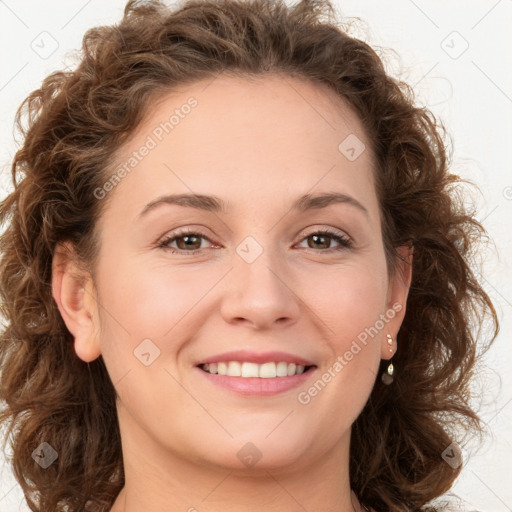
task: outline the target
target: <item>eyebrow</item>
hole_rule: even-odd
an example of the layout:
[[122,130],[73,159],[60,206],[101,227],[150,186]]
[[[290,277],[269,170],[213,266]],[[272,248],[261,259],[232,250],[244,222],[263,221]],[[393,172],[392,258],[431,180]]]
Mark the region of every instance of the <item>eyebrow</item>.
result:
[[[140,213],[138,217],[139,219],[158,206],[164,204],[176,205],[186,207],[217,213],[226,213],[230,204],[216,196],[197,194],[176,194],[174,195],[164,195],[148,203]],[[335,192],[330,193],[306,194],[296,199],[292,205],[292,210],[303,212],[313,209],[322,209],[334,204],[347,204],[356,208],[362,212],[368,217],[369,215],[368,210],[356,199],[346,194]]]

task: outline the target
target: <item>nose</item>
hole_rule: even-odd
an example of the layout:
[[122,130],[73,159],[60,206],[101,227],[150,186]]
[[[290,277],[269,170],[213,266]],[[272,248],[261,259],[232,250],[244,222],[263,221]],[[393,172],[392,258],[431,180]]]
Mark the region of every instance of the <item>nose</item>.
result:
[[299,318],[301,301],[294,289],[293,278],[282,257],[277,250],[258,248],[254,240],[248,240],[237,248],[237,253],[233,255],[233,268],[226,277],[224,284],[221,313],[225,321],[229,323],[247,323],[255,329],[264,329],[289,326],[296,322]]

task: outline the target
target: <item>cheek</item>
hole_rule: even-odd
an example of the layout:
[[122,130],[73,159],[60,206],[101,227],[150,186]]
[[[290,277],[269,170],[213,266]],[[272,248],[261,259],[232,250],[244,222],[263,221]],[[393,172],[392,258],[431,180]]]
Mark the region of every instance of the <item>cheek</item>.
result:
[[113,259],[103,265],[98,274],[101,285],[100,296],[102,321],[101,334],[102,354],[110,376],[123,403],[132,411],[147,411],[150,417],[156,411],[161,411],[164,404],[159,402],[161,392],[166,396],[165,404],[181,402],[180,388],[165,370],[176,357],[183,345],[182,340],[187,340],[197,329],[197,322],[192,322],[194,309],[202,297],[214,284],[214,277],[202,272],[192,272],[182,269],[171,272],[167,266],[156,267],[129,259],[119,260]]
[[188,270],[183,267],[178,267],[173,271],[167,266],[138,259],[125,258],[105,263],[101,270],[100,280],[102,284],[101,296],[110,315],[109,321],[116,319],[119,327],[123,327],[134,339],[141,336],[160,338],[175,325],[200,298],[208,286],[208,276],[205,272]]
[[[325,374],[325,381],[329,383],[327,392],[322,391],[323,400],[346,404],[348,410],[357,411],[361,408],[372,388],[380,357],[380,342],[385,333],[385,323],[381,320],[385,312],[387,285],[385,266],[376,259],[373,265],[354,264],[327,274],[315,281],[315,287],[310,286],[304,300],[315,312],[314,317],[323,320],[319,324],[322,334],[322,341],[326,348],[319,379]],[[355,388],[358,392],[352,393]]]
[[137,367],[141,364],[136,359],[138,352],[147,346],[152,354],[158,354],[152,369],[175,359],[182,347],[182,342],[194,335],[200,325],[197,315],[203,300],[222,274],[199,268],[192,269],[193,265],[171,266],[161,260],[156,263],[127,258],[123,260],[114,258],[110,262],[106,261],[99,274],[101,285],[101,315],[103,319],[101,331],[102,351],[113,372],[112,380],[125,368]]
[[373,330],[384,312],[387,280],[383,275],[383,267],[376,261],[374,266],[350,266],[329,275],[329,279],[323,279],[310,289],[307,301],[315,303],[313,309],[322,322],[317,324],[322,328],[325,357],[315,379],[298,391],[299,412],[315,424],[312,429],[324,430],[323,445],[329,446],[336,442],[343,433],[348,430],[363,408],[374,385],[380,357],[380,340],[383,334],[380,330]]
[[384,311],[386,302],[387,282],[384,266],[377,260],[371,264],[354,263],[337,268],[326,269],[315,272],[314,281],[312,286],[311,272],[301,276],[302,299],[324,323],[325,331],[333,340],[339,340],[340,348],[349,340],[355,337],[366,328],[372,326]]

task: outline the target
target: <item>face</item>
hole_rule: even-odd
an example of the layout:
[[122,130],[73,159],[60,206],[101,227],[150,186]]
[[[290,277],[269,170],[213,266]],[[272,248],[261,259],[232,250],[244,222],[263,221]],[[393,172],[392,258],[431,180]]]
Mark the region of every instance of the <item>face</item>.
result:
[[[75,340],[76,354],[86,362],[102,355],[119,397],[117,405],[124,447],[155,466],[178,460],[191,464],[242,471],[302,469],[327,456],[347,455],[351,426],[368,398],[376,379],[380,358],[390,359],[386,333],[395,338],[404,314],[408,280],[399,273],[389,278],[383,245],[370,144],[356,115],[328,89],[291,78],[268,77],[255,81],[223,76],[195,84],[162,97],[116,156],[119,180],[98,190],[98,200],[110,200],[98,224],[101,246],[94,289],[90,280],[76,309],[66,304],[73,282],[54,280],[54,297]],[[215,197],[201,201],[170,196],[192,194]]]

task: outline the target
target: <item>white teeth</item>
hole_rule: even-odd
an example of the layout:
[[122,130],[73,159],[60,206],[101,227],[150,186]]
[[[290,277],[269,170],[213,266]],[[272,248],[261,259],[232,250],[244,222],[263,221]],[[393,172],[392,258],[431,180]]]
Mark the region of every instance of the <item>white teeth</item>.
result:
[[280,362],[268,362],[260,365],[260,364],[250,362],[228,361],[230,362],[208,363],[201,365],[202,369],[212,374],[225,375],[235,377],[249,377],[270,378],[291,376],[301,374],[305,371],[305,366],[292,363]]
[[[241,365],[241,374],[237,375],[237,376],[248,377],[259,377],[259,365],[255,363],[245,362]],[[230,362],[229,365],[230,365],[234,362]]]
[[239,362],[233,361],[228,364],[227,371],[226,375],[231,376],[240,376],[241,372],[241,365]]
[[276,377],[276,364],[273,362],[269,362],[261,365],[259,371],[259,377],[262,378],[272,378]]
[[287,375],[287,363],[285,362],[278,362],[276,366],[276,373],[278,377],[288,376]]

